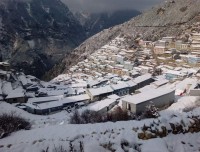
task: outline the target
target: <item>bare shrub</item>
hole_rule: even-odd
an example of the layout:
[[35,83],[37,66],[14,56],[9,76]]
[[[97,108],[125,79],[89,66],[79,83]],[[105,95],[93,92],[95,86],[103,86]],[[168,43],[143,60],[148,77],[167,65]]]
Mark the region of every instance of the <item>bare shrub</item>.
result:
[[186,6],[181,8],[180,9],[181,12],[184,12],[189,8]]
[[157,15],[162,14],[166,11],[165,10],[164,8],[159,8],[157,11]]
[[113,112],[109,113],[107,116],[107,121],[114,121],[112,122],[121,121],[125,121],[130,119],[130,115],[129,117],[128,112],[127,110],[122,110],[121,107],[116,107],[118,108],[115,108]]
[[30,129],[31,126],[29,122],[23,118],[17,115],[16,116],[14,112],[13,112],[9,114],[1,114],[0,117],[0,138],[6,137],[7,136],[11,133],[22,129]]
[[75,111],[71,117],[70,119],[70,123],[73,124],[81,124],[82,122],[81,116],[77,110],[75,110]]
[[[55,144],[53,149],[52,152],[84,152],[84,145],[82,141],[80,141],[78,145],[73,145],[73,141],[71,141],[69,142],[69,146],[67,149],[66,146],[61,145],[56,147]],[[46,152],[45,150],[44,152]]]
[[88,123],[94,123],[103,122],[103,116],[98,113],[99,112],[88,110],[87,110],[83,112],[81,116],[82,118],[83,123],[87,124]]
[[95,111],[87,110],[86,110],[81,114],[76,110],[72,116],[71,115],[70,122],[72,124],[83,124],[92,123],[96,123],[103,122],[103,120],[104,120],[102,115]]
[[86,110],[80,114],[77,110],[74,113],[71,117],[70,119],[70,123],[73,124],[80,124],[97,123],[111,121],[115,122],[118,121],[124,121],[129,120],[132,118],[128,115],[128,111],[123,110],[119,107],[117,108],[113,111],[113,112],[101,114],[99,112],[88,110]]
[[67,152],[69,151],[65,150],[65,148],[61,145],[62,146],[54,147],[53,152]]

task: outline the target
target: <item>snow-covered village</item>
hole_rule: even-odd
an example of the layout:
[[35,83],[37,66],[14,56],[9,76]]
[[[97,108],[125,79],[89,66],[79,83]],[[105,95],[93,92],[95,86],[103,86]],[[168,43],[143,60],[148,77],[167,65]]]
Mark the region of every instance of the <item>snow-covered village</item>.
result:
[[92,54],[88,54],[86,59],[71,67],[67,73],[59,75],[48,82],[40,80],[33,76],[11,69],[9,63],[5,62],[0,62],[0,74],[1,78],[0,89],[1,100],[0,105],[0,114],[10,114],[22,117],[30,122],[26,129],[12,133],[9,132],[13,128],[8,126],[8,132],[4,128],[0,128],[0,151],[4,152],[39,151],[59,151],[64,148],[68,151],[128,151],[157,152],[160,148],[162,152],[174,151],[178,152],[185,151],[199,151],[200,147],[196,142],[200,142],[199,135],[200,128],[199,125],[200,120],[199,116],[200,94],[199,82],[200,72],[199,64],[200,60],[198,49],[200,49],[200,33],[194,30],[185,34],[187,38],[184,42],[180,37],[167,36],[155,42],[149,41],[144,41],[141,34],[138,36],[134,44],[126,45],[130,36],[118,36]]
[[[121,10],[123,4],[117,0],[113,0],[99,2],[95,9],[96,3],[91,3],[84,11],[83,3],[80,3],[81,9],[74,8],[76,4],[67,0],[1,0],[0,5],[0,152],[200,152],[200,13],[199,9],[200,1],[196,0],[168,0],[157,6],[158,2],[153,0],[151,5],[145,0],[139,4],[134,0],[134,11],[127,6]],[[111,8],[111,1],[113,6],[118,5],[119,12],[115,12],[116,8]],[[132,2],[125,1],[128,5],[133,5]],[[98,7],[104,10],[99,12]]]

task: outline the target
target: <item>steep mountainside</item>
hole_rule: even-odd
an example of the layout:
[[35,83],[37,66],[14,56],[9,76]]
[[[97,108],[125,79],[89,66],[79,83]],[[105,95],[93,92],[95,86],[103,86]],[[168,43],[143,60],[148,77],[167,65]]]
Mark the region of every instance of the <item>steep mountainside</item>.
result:
[[88,36],[94,35],[95,34],[103,30],[113,26],[118,25],[125,22],[138,15],[141,14],[139,11],[135,10],[118,10],[120,11],[108,12],[91,13],[85,12],[74,12],[74,16],[78,19],[81,24],[86,30]]
[[60,73],[67,71],[70,66],[85,58],[90,54],[104,45],[117,36],[121,34],[126,34],[135,37],[139,34],[142,34],[144,39],[149,40],[156,40],[160,37],[170,35],[177,36],[181,34],[185,29],[189,28],[192,23],[200,21],[200,10],[199,8],[200,4],[200,0],[174,0],[166,2],[162,6],[157,6],[125,23],[105,30],[99,33],[88,39],[73,51],[74,54],[70,55],[70,57],[66,57],[59,65],[55,66],[51,71],[52,77]]
[[[79,45],[87,38],[92,35],[101,30],[125,21],[138,14],[137,10],[134,12],[122,13],[121,15],[120,13],[114,14],[109,17],[105,15],[93,15],[87,19],[84,25],[82,23],[79,17],[74,15],[68,8],[66,5],[59,0],[1,0],[0,3],[0,59],[4,61],[8,59],[12,66],[12,67],[18,70],[23,70],[26,74],[30,74],[41,78],[45,72],[50,70],[54,65],[59,63],[66,56],[70,56],[70,52]],[[118,16],[120,14],[120,19],[116,19],[116,15]]]
[[64,54],[73,49],[81,43],[86,37],[84,28],[80,24],[69,10],[63,3],[58,0],[16,0],[4,0],[0,2],[0,49],[3,60],[10,59],[10,63],[17,69],[23,69],[26,73],[35,75],[35,76],[39,77],[44,74],[44,72],[50,69],[56,63],[62,59]]

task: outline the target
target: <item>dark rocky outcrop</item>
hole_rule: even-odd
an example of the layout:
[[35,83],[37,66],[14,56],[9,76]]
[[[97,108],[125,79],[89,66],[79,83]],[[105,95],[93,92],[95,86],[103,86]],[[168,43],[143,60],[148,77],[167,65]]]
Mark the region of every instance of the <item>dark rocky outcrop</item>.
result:
[[51,69],[53,65],[63,59],[63,54],[69,52],[77,46],[84,40],[86,39],[85,31],[84,29],[69,10],[63,3],[58,0],[30,0],[26,1],[12,0],[4,0],[0,2],[0,19],[1,23],[0,30],[0,50],[4,60],[9,59],[12,66],[17,69],[22,69],[28,74],[32,74],[38,77],[44,74],[47,70]]
[[[66,55],[67,58],[72,56],[71,51],[83,42],[87,38],[92,34],[106,28],[117,24],[119,22],[114,22],[115,19],[113,15],[113,21],[108,24],[102,24],[107,22],[108,18],[105,19],[104,17],[95,16],[87,20],[87,24],[83,25],[82,24],[77,16],[76,16],[70,11],[66,5],[59,0],[0,0],[0,54],[3,61],[8,60],[11,64],[11,66],[17,70],[23,70],[24,73],[33,75],[39,78],[44,75],[45,72],[50,70],[55,64],[59,64]],[[138,15],[129,13],[123,16],[123,17],[127,16],[120,22],[130,19],[132,16],[129,15]],[[97,19],[99,22],[95,26],[90,27]],[[102,23],[101,29],[98,24]]]
[[94,13],[82,12],[74,12],[74,16],[78,19],[82,26],[85,28],[87,36],[91,36],[103,30],[123,23],[127,21],[136,16],[141,14],[142,13],[136,10],[117,10],[113,12],[98,12]]

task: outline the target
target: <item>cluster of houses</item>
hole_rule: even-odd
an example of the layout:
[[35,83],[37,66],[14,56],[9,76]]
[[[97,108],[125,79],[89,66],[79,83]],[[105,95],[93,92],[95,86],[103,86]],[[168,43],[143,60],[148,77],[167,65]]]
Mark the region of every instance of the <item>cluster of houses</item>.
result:
[[[66,75],[60,75],[51,82],[59,86],[64,86],[69,89],[75,89],[76,94],[71,94],[70,92],[66,92],[66,94],[54,95],[50,95],[41,97],[37,97],[29,98],[24,108],[29,112],[35,114],[47,114],[65,109],[70,112],[75,108],[79,108],[81,106],[86,105],[91,108],[91,103],[94,111],[95,107],[100,111],[109,112],[110,108],[117,104],[119,99],[124,96],[133,93],[138,89],[155,81],[151,74],[145,74],[133,79],[131,77],[124,79],[116,75],[108,75],[100,79],[91,79],[95,77],[84,74],[76,74],[72,76]],[[39,88],[40,91],[45,88]],[[80,89],[83,92],[78,93]],[[108,100],[107,104],[101,104],[106,102]],[[51,92],[55,92],[52,89],[51,87]],[[46,87],[45,90],[49,90]],[[59,85],[57,84],[59,80]],[[101,108],[98,106],[101,105]]]
[[[24,91],[25,84],[22,84],[26,82],[21,82],[24,80],[23,77],[24,76],[23,73],[17,73],[13,70],[10,69],[10,64],[6,62],[0,62],[0,100],[2,101],[6,101],[10,103],[19,102],[25,102],[26,99],[25,94],[25,89]],[[33,81],[35,81],[31,78],[33,77],[27,76],[28,80]],[[28,84],[28,81],[27,82]]]
[[151,73],[156,65],[156,61],[153,57],[152,55],[152,51],[149,49],[137,49],[137,47],[131,48],[132,49],[126,48],[123,44],[125,40],[126,42],[125,38],[117,37],[116,38],[96,51],[83,61],[79,62],[77,65],[73,66],[70,70],[73,74],[79,72],[94,76],[100,77],[107,73],[118,74],[116,75],[124,76],[124,75],[133,77],[133,78],[139,75],[139,73],[145,74],[146,73]]
[[[152,74],[148,73],[145,74],[139,73],[139,75],[134,77],[128,76],[121,76],[114,74],[109,73],[106,75],[97,77],[88,75],[82,73],[71,75],[61,75],[54,79],[54,83],[57,83],[59,81],[60,84],[68,82],[68,85],[73,86],[78,86],[82,87],[85,86],[84,88],[89,98],[90,99],[84,102],[84,103],[88,109],[98,111],[102,113],[110,111],[114,106],[120,103],[123,109],[129,110],[133,113],[139,114],[144,110],[146,106],[152,102],[159,108],[167,107],[172,104],[176,100],[176,96],[180,96],[185,95],[186,91],[190,95],[193,91],[192,87],[198,84],[198,79],[199,69],[185,68],[178,67],[174,68],[167,65],[164,65],[157,67],[163,71],[160,75],[154,76]],[[76,83],[69,83],[69,78],[76,79]]]
[[161,62],[159,63],[164,63],[168,62],[184,64],[190,66],[198,65],[200,62],[200,33],[197,31],[199,30],[193,30],[189,31],[186,31],[183,35],[182,37],[175,37],[171,36],[167,37],[163,37],[163,38],[159,40],[154,42],[150,41],[143,41],[142,38],[139,42],[140,47],[141,47],[144,49],[149,49],[157,55],[157,60]]
[[[144,41],[140,40],[138,45],[130,48],[125,45],[126,39],[123,37],[117,37],[107,44],[92,54],[86,59],[71,68],[69,74],[61,74],[49,82],[41,81],[33,76],[27,75],[21,72],[16,72],[9,68],[9,64],[4,62],[0,63],[0,77],[1,81],[0,86],[0,99],[15,105],[31,113],[40,115],[53,113],[63,110],[70,112],[75,109],[84,106],[84,108],[104,113],[108,112],[116,106],[120,106],[124,109],[131,111],[133,113],[139,114],[143,112],[146,106],[152,103],[159,108],[163,108],[168,106],[174,102],[178,97],[185,95],[196,96],[200,96],[200,86],[198,80],[200,76],[199,67],[184,66],[183,64],[179,66],[172,66],[168,64],[158,64],[158,60],[162,60],[162,57],[166,60],[169,56],[161,56],[169,53],[176,55],[175,50],[190,50],[190,54],[179,54],[182,59],[193,62],[193,56],[198,57],[198,42],[200,42],[200,34],[193,32],[189,38],[192,43],[183,42],[172,37],[164,37],[160,40],[156,42]],[[197,58],[195,61],[199,62]]]
[[[166,64],[158,64],[154,54],[158,57],[164,54],[174,54],[171,52],[175,51],[175,56],[177,50],[183,52],[186,50],[191,49],[191,44],[178,40],[173,37],[164,37],[160,40],[156,42],[146,41],[139,41],[139,46],[129,49],[123,45],[125,39],[121,37],[117,37],[109,43],[93,53],[88,58],[74,66],[70,70],[71,76],[78,73],[83,77],[79,76],[80,84],[71,84],[71,86],[83,86],[84,83],[86,87],[85,92],[89,97],[89,103],[87,107],[90,109],[102,112],[107,112],[115,105],[121,103],[122,108],[130,111],[134,113],[139,113],[143,112],[146,106],[152,102],[159,108],[167,107],[175,101],[177,96],[199,94],[198,90],[199,67],[192,67],[182,64],[179,66],[173,66]],[[64,81],[65,83],[69,80],[70,76],[69,76],[63,75],[54,79],[59,83]],[[179,54],[183,59],[186,55],[188,59],[198,54],[193,53],[189,54]],[[192,42],[198,39],[198,33],[193,33],[190,38]],[[110,99],[109,96],[115,96],[115,99]],[[191,79],[195,81],[187,81]],[[165,59],[169,56],[163,57]]]

